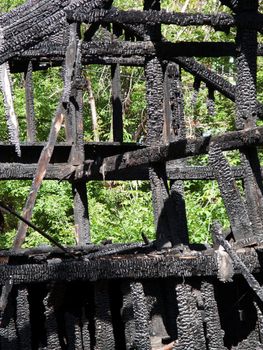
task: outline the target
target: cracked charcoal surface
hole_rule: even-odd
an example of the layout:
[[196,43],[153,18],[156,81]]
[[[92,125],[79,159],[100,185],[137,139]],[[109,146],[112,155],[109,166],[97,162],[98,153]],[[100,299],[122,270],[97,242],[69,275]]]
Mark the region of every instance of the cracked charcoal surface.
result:
[[186,137],[186,125],[184,115],[184,99],[182,89],[181,75],[180,74],[179,67],[173,63],[169,63],[167,69],[167,73],[169,92],[169,102],[171,110],[171,122],[172,130],[175,136],[175,140],[182,139]]
[[[237,129],[239,129],[256,126],[255,125],[257,117],[256,84],[257,58],[256,54],[257,46],[257,32],[254,30],[237,28],[237,42],[240,48],[240,52],[236,58],[237,74],[236,101],[236,123]],[[262,182],[258,157],[256,149],[250,150],[243,150],[241,160],[245,170],[244,186],[249,216],[253,226],[254,233],[258,235],[262,232],[263,228],[262,215],[263,202],[262,191]],[[257,1],[253,0],[246,4],[246,5],[241,1],[235,11],[242,11],[248,6],[250,10],[255,11],[257,6]],[[251,168],[253,163],[253,171]]]
[[221,194],[223,198],[233,232],[235,238],[238,239],[252,235],[252,229],[248,214],[245,205],[241,196],[238,189],[234,179],[229,165],[222,152],[219,147],[215,144],[211,144],[209,152],[209,162],[213,167],[219,186]]
[[236,98],[237,117],[236,121],[236,125],[237,129],[241,129],[245,127],[254,127],[257,115],[256,86],[256,64],[257,32],[243,29],[239,29],[237,35],[237,41],[241,48],[240,54],[236,57],[237,75]]
[[207,105],[208,113],[210,116],[214,116],[215,114],[215,101],[214,90],[208,87]]
[[18,289],[16,301],[16,326],[18,335],[19,347],[22,350],[31,350],[31,336],[30,315],[29,308],[28,293],[27,289],[24,287]]
[[243,151],[241,155],[241,159],[242,165],[244,169],[244,189],[246,197],[247,207],[254,234],[257,235],[261,235],[263,228],[263,221],[262,219],[263,209],[262,180],[259,159],[257,150],[255,147]]
[[50,293],[48,293],[43,302],[44,302],[45,312],[45,316],[46,320],[45,321],[45,325],[47,337],[47,349],[50,350],[56,350],[60,348],[60,344],[58,336],[58,326],[55,314],[54,306],[52,305],[51,304],[50,297]]
[[[188,244],[188,232],[184,196],[184,185],[182,181],[170,181],[170,190],[169,201],[166,202],[169,223],[172,243],[175,245],[179,243]],[[184,115],[184,104],[181,78],[179,69],[176,64],[173,63],[168,65],[167,70],[167,82],[169,90],[169,94],[168,99],[171,110],[171,129],[172,139],[176,141],[186,138],[186,127]],[[173,162],[172,161],[173,166],[179,166],[183,168],[186,164],[184,160],[178,160]]]
[[74,23],[70,25],[69,34],[69,43],[67,49],[65,58],[64,73],[64,86],[62,100],[65,103],[69,103],[70,96],[71,94],[74,70],[74,68],[77,56],[78,39],[77,36],[77,24]]
[[131,290],[133,305],[133,309],[135,325],[135,337],[133,343],[134,349],[143,350],[150,350],[151,348],[150,336],[149,323],[149,315],[147,311],[147,305],[142,283],[140,282],[131,282]]
[[83,311],[82,320],[82,342],[84,350],[90,350],[91,348],[91,339],[89,329],[89,321]]
[[14,350],[18,349],[18,341],[16,328],[15,319],[15,312],[14,297],[13,292],[9,297],[9,301],[5,310],[5,312],[3,317],[1,321],[0,334],[0,341],[1,349],[10,350]]
[[262,306],[256,302],[254,302],[255,307],[257,312],[257,318],[259,333],[259,339],[262,344],[263,344],[263,319]]
[[218,306],[215,299],[214,288],[213,284],[209,282],[205,281],[201,285],[201,289],[204,306],[204,319],[206,326],[206,339],[209,349],[216,350],[221,350],[225,349],[223,340],[224,336],[224,332],[221,327],[219,314],[218,311]]
[[[148,60],[145,67],[147,108],[147,144],[152,144],[157,145],[162,143],[163,127],[164,127],[163,116],[163,97],[164,99],[163,82],[164,78],[161,63],[156,57]],[[155,226],[156,227],[158,240],[161,242],[160,245],[166,244],[166,242],[170,240],[169,233],[169,228],[167,224],[167,211],[164,210],[164,204],[168,197],[165,167],[161,165],[149,169],[149,176],[152,192],[153,208],[154,212]]]
[[201,292],[198,290],[194,290],[191,285],[187,284],[176,284],[176,291],[179,313],[177,319],[178,339],[174,347],[175,350],[181,350],[185,349],[194,350],[201,350],[206,348],[206,344],[205,339],[202,319],[201,312],[197,307],[197,301],[196,296]]
[[108,284],[106,281],[100,281],[95,284],[95,332],[96,344],[95,349],[97,350],[110,349],[114,349],[115,345],[114,335],[113,332],[112,319],[110,307]]
[[133,301],[131,293],[130,285],[128,281],[123,281],[121,285],[121,287],[123,298],[123,303],[121,311],[121,315],[123,323],[124,323],[125,331],[125,339],[127,350],[132,350],[133,345],[133,341],[135,337],[136,330],[135,327],[134,316],[133,305]]

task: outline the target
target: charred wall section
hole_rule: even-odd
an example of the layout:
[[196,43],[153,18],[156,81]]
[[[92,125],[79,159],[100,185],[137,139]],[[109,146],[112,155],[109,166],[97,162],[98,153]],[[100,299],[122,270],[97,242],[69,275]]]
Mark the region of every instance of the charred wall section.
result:
[[[117,9],[109,0],[33,0],[8,13],[0,15],[0,87],[3,97],[9,140],[8,144],[0,143],[0,179],[33,179],[31,189],[21,215],[4,203],[0,203],[0,209],[19,218],[20,222],[12,248],[8,251],[0,251],[1,318],[0,333],[0,349],[99,349],[182,350],[263,349],[262,233],[263,225],[263,185],[259,151],[263,143],[263,128],[256,123],[263,117],[262,105],[257,96],[257,57],[263,55],[263,48],[258,37],[262,34],[263,20],[257,0],[243,1],[225,0],[220,2],[230,8],[232,14],[179,13],[164,11],[160,0],[145,0],[141,11]],[[143,236],[144,243],[92,245],[86,181],[105,180],[148,180],[151,188],[156,237],[153,243]],[[30,222],[38,191],[44,179],[54,179],[71,182],[77,247],[65,247]],[[215,222],[211,229],[212,244],[190,244],[184,194],[184,183],[193,179],[217,180],[230,223],[229,229],[223,232],[220,223]],[[110,65],[113,142],[85,142],[83,90],[88,87],[83,75],[83,67],[92,64]],[[207,107],[210,114],[215,114],[215,90],[236,103],[235,129],[225,133],[188,137],[184,109],[182,69],[193,75],[194,105],[202,82],[207,90]],[[145,74],[147,114],[145,141],[141,144],[123,142],[123,112],[121,84],[121,66],[141,66]],[[63,88],[57,108],[52,120],[47,142],[37,142],[33,72],[61,66]],[[190,26],[208,26],[224,33],[235,27],[236,41],[208,42],[172,42],[163,37],[161,28],[165,25]],[[24,73],[26,104],[27,143],[20,142],[18,121],[15,113],[12,88],[12,76],[14,72]],[[199,61],[198,57],[234,57],[238,80],[234,85]],[[29,225],[57,247],[21,249]],[[239,151],[241,162],[236,168],[230,165],[223,151]],[[209,160],[207,166],[192,166],[188,159],[206,154]],[[64,126],[66,143],[58,143],[58,134]],[[242,181],[243,189],[238,186],[237,179]]]

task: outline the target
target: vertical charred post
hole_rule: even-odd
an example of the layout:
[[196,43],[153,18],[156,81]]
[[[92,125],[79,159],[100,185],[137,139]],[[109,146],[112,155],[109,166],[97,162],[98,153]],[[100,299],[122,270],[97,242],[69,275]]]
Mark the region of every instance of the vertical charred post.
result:
[[219,315],[218,308],[215,298],[214,287],[213,283],[208,281],[203,281],[201,285],[201,289],[204,306],[204,316],[206,335],[206,341],[209,349],[217,350],[221,350],[225,349],[223,338],[224,338],[224,332],[221,327],[220,319]]
[[203,302],[200,290],[193,288],[190,284],[186,283],[178,283],[176,286],[176,291],[178,306],[179,314],[177,320],[178,340],[177,340],[173,349],[178,350],[188,349],[191,350],[206,349],[206,341],[204,333],[203,322],[201,310],[203,309]]
[[45,324],[47,340],[47,348],[51,350],[59,349],[60,348],[60,344],[58,334],[58,326],[55,314],[54,305],[52,305],[51,300],[51,295],[49,292],[45,298],[44,298],[43,302],[45,310],[44,312],[45,314]]
[[29,308],[28,293],[27,288],[23,287],[18,289],[18,291],[16,301],[16,325],[18,336],[19,348],[22,350],[30,350],[31,348],[31,336],[30,313]]
[[[71,157],[71,162],[75,165],[82,164],[85,158],[84,149],[84,137],[83,114],[83,83],[81,59],[81,50],[80,29],[78,26],[76,29],[77,40],[76,57],[73,74],[73,87],[69,101],[69,112],[72,125],[72,131],[73,143]],[[73,181],[72,188],[74,203],[74,216],[76,240],[78,244],[83,245],[90,243],[90,228],[88,208],[88,202],[86,182],[82,180],[78,181]]]
[[120,69],[120,65],[118,64],[111,65],[112,90],[112,103],[113,119],[112,124],[113,122],[113,141],[118,142],[123,142],[123,116],[122,105],[121,90]]
[[24,77],[25,83],[26,106],[27,131],[27,140],[32,143],[36,141],[36,129],[35,120],[34,99],[34,95],[33,74],[33,68],[32,61],[29,61],[27,67]]
[[[256,126],[256,122],[258,115],[256,86],[257,58],[257,32],[255,29],[240,27],[238,24],[236,37],[237,51],[236,63],[237,71],[236,98],[236,125],[237,129],[247,128]],[[262,213],[263,215],[263,191],[261,174],[257,151],[256,147],[252,147],[241,152],[241,159],[245,170],[244,179],[244,186],[249,216],[252,224],[254,234],[258,235],[262,234],[263,230]],[[234,9],[237,15],[248,14],[257,14],[258,8],[258,0],[253,0],[248,2],[241,1],[234,5]]]
[[89,326],[90,326],[88,318],[86,314],[86,311],[83,307],[82,314],[82,320],[81,318],[82,324],[82,340],[83,348],[86,350],[90,350],[91,348],[91,338],[89,330]]
[[[146,87],[147,113],[147,145],[159,145],[163,143],[164,119],[164,75],[162,63],[158,57],[152,57],[146,57],[145,69]],[[167,181],[165,165],[166,164],[162,163],[149,168],[149,178],[151,186],[154,213],[154,217],[157,237],[157,244],[159,249],[171,245],[171,236],[168,221],[168,214],[164,207],[165,201],[169,199],[169,191]],[[161,29],[160,25],[145,25],[144,41],[150,40],[154,42],[157,42],[161,40]],[[144,0],[144,10],[150,11],[153,10],[160,10],[160,1],[156,0]]]
[[15,307],[14,293],[12,293],[9,297],[9,301],[6,307],[4,314],[2,315],[0,331],[0,349],[13,350],[19,349],[18,348],[19,344],[18,343],[18,336],[16,328],[15,319]]
[[149,324],[149,318],[145,296],[143,286],[141,282],[131,282],[131,290],[133,305],[133,309],[135,325],[134,349],[147,350],[151,349],[150,335]]
[[123,323],[124,323],[125,331],[125,341],[127,350],[131,350],[133,345],[133,340],[135,336],[135,327],[134,318],[133,305],[131,291],[130,285],[128,281],[123,281],[121,287],[121,289],[123,297],[123,303],[121,311],[121,315]]
[[[186,128],[184,114],[184,105],[180,72],[178,66],[173,63],[169,63],[166,70],[165,84],[166,98],[165,104],[168,105],[165,109],[170,115],[170,136],[172,141],[176,141],[186,138]],[[175,181],[170,181],[170,199],[168,207],[170,230],[175,233],[172,236],[172,241],[173,245],[180,243],[189,244],[186,211],[184,197],[184,183],[180,180]],[[171,162],[175,167],[183,167],[185,163],[184,159]]]
[[113,330],[111,310],[110,305],[109,290],[107,281],[98,281],[95,285],[95,334],[96,344],[95,348],[98,350],[109,349],[115,349],[115,342]]

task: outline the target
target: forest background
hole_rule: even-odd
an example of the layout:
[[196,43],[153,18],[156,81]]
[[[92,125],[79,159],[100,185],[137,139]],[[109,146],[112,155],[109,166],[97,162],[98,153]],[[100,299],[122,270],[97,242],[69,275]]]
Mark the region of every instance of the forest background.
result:
[[[115,181],[90,181],[87,183],[92,242],[98,243],[108,238],[114,242],[142,241],[142,232],[151,239],[155,239],[150,187],[148,182],[140,181],[119,182]],[[184,101],[184,112],[189,136],[196,136],[234,130],[235,105],[219,93],[215,93],[215,108],[213,114],[207,106],[208,91],[205,85],[201,85],[197,97],[194,88],[194,78],[182,70]],[[32,221],[62,243],[70,245],[75,243],[71,185],[65,182],[51,181],[44,181],[36,201]],[[189,232],[192,242],[210,242],[210,228],[213,221],[218,220],[226,227],[229,223],[216,181],[186,181],[185,186],[185,197]],[[85,68],[83,73],[89,82],[95,100],[98,123],[96,130],[93,129],[90,107],[90,90],[84,91],[84,103],[85,143],[96,140],[107,141],[112,140],[111,125],[111,76],[109,67],[94,65]],[[143,142],[145,135],[145,126],[146,110],[144,73],[142,68],[121,67],[121,77],[124,118],[124,142]],[[38,141],[46,141],[50,124],[62,91],[60,68],[53,68],[46,71],[35,72],[33,76],[34,82],[35,107]],[[198,27],[182,28],[174,26],[162,26],[162,34],[171,41],[235,41],[235,28],[228,33],[216,32],[210,27]],[[228,8],[220,5],[220,0],[161,0],[162,8],[177,12],[202,12],[206,13],[229,12]],[[20,213],[30,190],[31,181],[0,181],[0,196],[2,201],[12,207]],[[13,74],[13,85],[16,113],[19,120],[21,139],[26,142],[24,78],[22,74]],[[197,60],[235,84],[235,65],[233,59],[225,57],[216,59],[207,58]],[[5,214],[5,223],[4,232],[0,236],[0,248],[10,248],[18,225],[14,217]],[[123,9],[142,9],[142,0],[114,0],[113,5]],[[0,96],[0,141],[7,141],[8,137],[2,99]],[[28,247],[47,243],[44,239],[30,229],[24,245]],[[263,102],[263,59],[258,57],[258,100]],[[1,0],[0,12],[5,12],[25,2],[24,0]],[[233,166],[239,164],[238,152],[228,152],[227,156]],[[207,165],[207,157],[198,157],[190,162],[197,165]],[[60,136],[60,141],[63,141],[63,132]]]

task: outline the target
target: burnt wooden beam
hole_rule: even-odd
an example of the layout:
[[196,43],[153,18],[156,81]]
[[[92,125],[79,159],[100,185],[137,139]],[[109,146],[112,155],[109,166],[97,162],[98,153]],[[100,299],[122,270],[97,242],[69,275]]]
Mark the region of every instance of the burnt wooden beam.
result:
[[[55,281],[65,281],[69,282],[74,280],[85,281],[90,280],[94,281],[102,279],[117,279],[130,278],[134,279],[147,278],[183,277],[200,276],[212,276],[216,277],[218,272],[217,255],[215,251],[211,249],[205,252],[191,251],[179,254],[176,248],[155,253],[155,251],[143,254],[140,253],[127,255],[127,252],[123,255],[114,254],[113,256],[101,256],[85,257],[80,261],[72,259],[62,260],[50,260],[49,263],[44,261],[41,264],[32,262],[18,263],[14,260],[7,265],[0,265],[0,283],[4,284],[7,279],[11,276],[14,284],[36,283]],[[256,273],[260,272],[260,265],[262,250],[262,246],[258,246],[256,251],[250,248],[244,249],[236,253],[248,268],[251,273]],[[241,274],[240,266],[235,266],[235,274]]]
[[83,42],[83,51],[86,52],[95,56],[100,56],[102,55],[107,56],[114,55],[126,57],[129,57],[133,55],[146,56],[144,55],[153,56],[157,56],[163,59],[169,59],[178,56],[184,56],[209,57],[236,56],[236,44],[229,42],[181,42],[177,43],[165,42],[153,42],[149,41],[143,42],[125,42],[115,42],[111,43],[99,42],[91,42],[89,43]]
[[36,140],[36,130],[35,119],[34,100],[34,96],[33,75],[33,66],[32,61],[29,61],[28,64],[27,69],[24,75],[25,86],[26,108],[27,131],[27,138],[28,142],[34,143]]
[[[165,108],[164,99],[165,101],[164,74],[163,65],[160,58],[152,56],[146,58],[144,69],[146,84],[147,119],[146,124],[147,133],[146,140],[147,145],[156,144],[154,145],[159,145],[166,141],[165,138],[165,119],[164,114]],[[165,163],[160,163],[149,167],[149,178],[152,194],[152,202],[157,242],[159,248],[165,245],[172,245],[172,232],[174,228],[170,226],[171,221],[167,212],[167,208],[170,205],[165,206],[165,205],[169,198],[169,191],[166,172]],[[161,35],[161,24],[152,25],[150,22],[145,28],[143,39],[144,39],[144,44],[151,43],[154,41],[160,41]],[[144,10],[160,10],[160,1],[144,0]]]
[[[28,197],[24,207],[22,216],[29,221],[31,218],[36,199],[37,193],[42,183],[45,176],[47,166],[49,164],[56,140],[62,124],[64,117],[63,111],[59,108],[53,120],[50,131],[49,138],[48,142],[42,151],[39,159],[36,173],[31,186],[31,190]],[[13,248],[16,249],[20,248],[23,243],[26,236],[28,225],[24,222],[20,222],[15,239],[14,238]]]
[[92,23],[96,22],[105,23],[132,24],[162,24],[182,26],[200,26],[207,25],[223,30],[238,25],[247,28],[261,29],[263,26],[263,18],[262,14],[250,14],[233,16],[226,13],[211,14],[195,13],[184,13],[168,12],[164,10],[157,11],[155,10],[149,10],[145,11],[133,10],[124,11],[116,8],[113,8],[109,10],[102,9],[91,11],[89,14],[81,11],[72,12],[74,11],[67,12],[67,18],[71,21],[77,21],[87,23]]
[[[216,177],[213,168],[209,166],[190,166],[170,165],[168,164],[166,168],[167,179],[175,181],[180,180],[214,180]],[[78,174],[77,178],[85,180],[149,180],[148,166],[144,166],[126,171],[119,171],[117,170],[103,175],[97,172],[89,173],[89,166],[84,168],[84,173]],[[7,163],[0,163],[0,180],[16,179],[23,180],[33,179],[37,168],[37,164]],[[71,180],[73,177],[76,170],[76,166],[66,163],[57,163],[53,164],[48,164],[45,180]],[[242,179],[244,176],[244,169],[241,167],[231,167],[231,172],[236,179]],[[261,169],[261,173],[263,176],[263,169]]]
[[100,350],[107,349],[115,349],[115,342],[113,330],[111,308],[109,294],[109,286],[107,281],[100,281],[95,284],[94,288],[95,310],[95,331],[96,345],[96,349]]
[[211,144],[209,152],[209,159],[210,163],[213,168],[220,190],[228,215],[233,233],[235,240],[251,237],[253,233],[250,220],[248,214],[247,209],[239,191],[231,171],[230,165],[229,165],[220,148],[215,144]]
[[224,345],[224,332],[222,328],[220,320],[219,309],[215,295],[215,288],[213,282],[208,280],[204,280],[201,284],[201,291],[204,303],[203,308],[204,306],[204,320],[206,325],[205,330],[205,334],[207,341],[210,347],[216,350],[226,349]]
[[[198,63],[194,58],[190,57],[182,57],[181,55],[173,59],[171,57],[170,60],[178,64],[190,73],[199,79],[203,81],[209,86],[213,88],[221,93],[225,96],[235,102],[235,86],[231,84],[225,79],[202,64]],[[124,25],[123,27],[129,30],[131,30],[138,39],[141,40],[143,39],[143,30],[140,26],[128,25]],[[257,101],[257,110],[258,116],[262,118],[263,114],[263,108],[261,103]],[[257,53],[262,55],[263,51],[261,44],[258,44],[258,48]],[[166,42],[166,40],[163,36],[161,41]]]
[[149,316],[150,316],[148,311],[147,306],[145,295],[142,283],[138,281],[130,282],[131,294],[133,303],[133,313],[135,325],[135,335],[133,340],[133,344],[135,348],[145,350],[151,350],[150,334],[149,323]]
[[[73,24],[70,25],[70,33],[71,43],[67,52],[68,52],[69,58],[72,54],[72,49],[75,53],[74,59],[70,58],[68,63],[66,59],[65,64],[70,66],[70,69],[65,70],[72,73],[69,78],[68,96],[67,96],[69,104],[69,114],[68,116],[72,125],[72,140],[73,144],[69,160],[71,164],[79,164],[83,162],[85,158],[84,139],[83,103],[83,92],[81,84],[83,78],[82,74],[81,53],[80,28],[79,25]],[[88,208],[88,200],[86,182],[82,180],[77,182],[73,181],[72,184],[72,190],[74,205],[75,238],[78,244],[88,244],[90,241],[90,226]]]
[[[244,28],[237,26],[236,42],[239,49],[236,59],[237,78],[236,87],[236,118],[235,123],[237,129],[245,129],[256,126],[257,116],[257,43],[257,30]],[[244,183],[244,189],[249,217],[252,224],[253,231],[256,236],[262,234],[263,228],[263,222],[262,218],[263,210],[263,188],[262,179],[260,171],[260,163],[258,153],[256,147],[252,148],[241,150],[241,163],[245,170]],[[245,4],[241,1],[238,5],[235,10],[237,14],[248,12],[256,14],[258,10],[258,0],[252,0]]]
[[46,338],[47,342],[47,346],[50,350],[54,350],[60,348],[60,344],[58,332],[58,324],[56,318],[54,305],[52,305],[51,301],[52,295],[52,291],[49,291],[43,301],[45,320]]
[[135,167],[176,159],[199,155],[208,153],[209,149],[211,143],[216,143],[224,151],[232,150],[250,146],[258,146],[263,144],[263,127],[258,128],[253,128],[245,130],[229,132],[221,135],[201,137],[196,139],[188,138],[171,143],[168,145],[164,145],[148,147],[144,149],[120,154],[116,156],[105,158],[102,162],[100,168],[100,172],[105,174],[112,171],[123,169],[129,169]]
[[108,1],[94,1],[94,0],[84,3],[80,1],[70,3],[66,0],[55,0],[51,2],[48,0],[40,0],[40,1],[32,4],[32,6],[23,6],[7,15],[0,16],[0,23],[2,23],[4,41],[0,48],[0,65],[15,55],[18,55],[25,50],[30,48],[42,41],[45,38],[62,34],[61,40],[63,41],[63,32],[67,30],[68,24],[65,10],[72,11],[81,6],[82,9],[88,12],[97,8],[108,6],[110,2]]
[[[134,55],[141,56],[149,55],[150,56],[157,56],[163,59],[169,60],[178,56],[193,57],[212,57],[235,56],[237,55],[238,48],[235,43],[229,42],[179,42],[175,43],[169,42],[153,42],[149,41],[143,42],[138,41],[136,42],[130,42],[126,41],[122,42],[113,42],[111,43],[98,41],[100,42],[83,42],[83,56],[87,53],[90,55],[99,56],[115,56],[130,57]],[[258,56],[262,56],[263,52],[262,45],[258,45],[257,54]]]
[[[0,65],[0,89],[3,95],[5,112],[10,143],[14,145],[16,152],[19,157],[21,156],[20,142],[19,135],[19,126],[17,117],[15,112],[14,105],[12,88],[12,84],[11,75],[9,70],[9,66],[8,61]],[[1,32],[0,34],[0,46],[1,44]]]
[[[37,163],[39,158],[42,151],[46,143],[40,142],[36,144],[24,143],[21,144],[21,157],[18,157],[15,151],[15,147],[12,145],[6,143],[0,142],[0,163],[21,164],[32,164]],[[93,160],[106,157],[128,151],[129,151],[146,147],[138,143],[125,143],[121,144],[117,142],[90,142],[84,144],[85,155],[85,159],[93,159]],[[50,162],[52,164],[67,163],[69,160],[72,147],[73,146],[66,143],[56,143]]]
[[[165,108],[167,141],[177,141],[186,137],[186,127],[184,115],[184,105],[183,94],[180,70],[178,65],[174,63],[169,63],[166,67],[166,71],[164,84],[165,94]],[[170,190],[169,201],[167,209],[171,224],[177,234],[174,237],[174,244],[189,244],[186,211],[184,197],[184,184],[182,180],[172,180],[170,183]],[[179,160],[171,162],[173,167],[180,166],[183,168],[186,164],[185,160]],[[166,165],[166,175],[169,179],[168,168]]]
[[[198,307],[200,302],[197,297],[200,296],[200,290],[193,288],[191,284],[183,282],[184,283],[177,283],[175,288],[179,314],[176,321],[177,324],[178,338],[174,345],[173,350],[179,350],[188,348],[191,349],[204,349],[206,346],[206,342],[202,317],[201,311]],[[193,318],[196,321],[192,322]]]
[[16,301],[16,325],[18,336],[19,348],[22,350],[28,350],[32,349],[31,338],[30,312],[29,309],[28,291],[26,287],[22,287],[18,289]]

